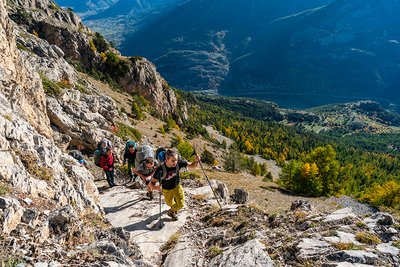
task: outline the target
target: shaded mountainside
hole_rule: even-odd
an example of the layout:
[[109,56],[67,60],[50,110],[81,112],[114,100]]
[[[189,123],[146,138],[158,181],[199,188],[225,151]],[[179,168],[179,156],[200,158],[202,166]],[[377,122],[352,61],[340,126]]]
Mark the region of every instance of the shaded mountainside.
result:
[[328,3],[329,1],[318,0],[308,1],[296,1],[292,0],[278,1],[266,1],[258,0],[246,1],[240,0],[230,1],[192,0],[178,7],[157,19],[136,32],[121,45],[121,51],[125,54],[141,54],[152,60],[170,83],[179,88],[193,90],[217,90],[229,73],[231,63],[251,53],[253,49],[249,49],[253,43],[261,45],[258,41],[261,29],[275,19]]
[[399,32],[399,1],[365,1],[354,0],[350,1],[336,1],[324,7],[294,15],[291,14],[328,3],[328,1],[299,1],[294,4],[289,1],[254,1],[250,2],[230,1],[191,1],[179,7],[132,35],[122,46],[123,54],[141,54],[151,59],[158,66],[160,71],[173,86],[189,90],[215,90],[224,95],[252,97],[274,101],[284,107],[304,108],[328,103],[345,102],[368,99],[379,101],[386,106],[392,103],[398,106],[400,99],[396,85],[400,84],[398,74],[400,47],[398,38]]
[[287,106],[300,108],[335,102],[345,102],[363,99],[371,99],[381,102],[386,106],[393,102],[397,106],[400,102],[400,97],[397,87],[400,82],[398,74],[398,66],[400,58],[400,47],[398,37],[400,32],[398,11],[400,7],[400,1],[354,1],[337,1],[323,8],[275,21],[265,29],[263,41],[264,46],[254,47],[254,53],[247,58],[231,66],[231,74],[220,92],[225,94],[265,97]]

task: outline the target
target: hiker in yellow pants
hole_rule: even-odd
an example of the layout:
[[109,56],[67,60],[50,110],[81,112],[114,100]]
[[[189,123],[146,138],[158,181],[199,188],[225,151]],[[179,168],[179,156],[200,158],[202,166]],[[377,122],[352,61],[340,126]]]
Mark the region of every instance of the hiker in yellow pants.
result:
[[185,160],[179,159],[179,156],[177,152],[173,150],[166,150],[166,158],[165,162],[160,165],[156,170],[154,174],[151,182],[154,187],[158,181],[162,187],[162,192],[164,196],[166,203],[170,208],[167,214],[169,216],[174,220],[178,220],[177,213],[184,205],[184,192],[182,187],[180,183],[179,172],[180,169],[186,167],[191,170],[196,169],[199,164],[200,158],[197,154],[194,162],[190,163]]

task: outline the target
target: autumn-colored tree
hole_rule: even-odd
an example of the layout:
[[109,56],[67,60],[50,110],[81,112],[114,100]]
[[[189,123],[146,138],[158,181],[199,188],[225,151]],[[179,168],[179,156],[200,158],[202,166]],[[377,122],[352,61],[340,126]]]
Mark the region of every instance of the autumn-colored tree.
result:
[[366,192],[362,198],[377,207],[381,206],[385,206],[389,207],[398,208],[400,207],[400,183],[396,181],[392,180],[382,184],[382,185],[378,184],[372,187]]

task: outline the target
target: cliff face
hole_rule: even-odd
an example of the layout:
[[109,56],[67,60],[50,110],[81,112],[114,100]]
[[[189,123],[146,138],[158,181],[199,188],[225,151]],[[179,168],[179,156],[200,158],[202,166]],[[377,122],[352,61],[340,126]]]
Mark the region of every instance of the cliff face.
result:
[[30,67],[29,63],[24,62],[20,57],[16,47],[14,30],[12,24],[9,19],[5,7],[5,1],[2,0],[0,7],[0,49],[1,53],[0,62],[0,82],[1,90],[4,95],[10,102],[10,108],[29,121],[34,128],[39,132],[47,136],[51,136],[50,124],[46,114],[45,96],[39,75],[34,71]]
[[[96,93],[96,89],[84,81],[80,75],[64,58],[66,52],[59,47],[29,32],[29,27],[25,24],[19,26],[9,19],[5,0],[0,0],[0,159],[0,239],[2,243],[0,258],[1,264],[16,259],[31,264],[42,261],[60,261],[65,264],[77,264],[90,257],[87,251],[93,249],[101,251],[103,247],[113,247],[113,252],[104,251],[103,255],[119,253],[119,261],[132,266],[132,260],[140,258],[140,253],[121,229],[106,230],[92,223],[95,222],[110,227],[102,219],[103,209],[99,203],[99,195],[92,173],[75,159],[65,153],[67,147],[83,144],[87,149],[93,149],[101,138],[108,137],[114,142],[118,154],[123,141],[111,133],[111,124],[117,113],[114,102],[111,98]],[[8,1],[9,4],[18,4],[20,8],[30,8],[39,9],[51,2],[45,1]],[[71,247],[77,246],[84,243],[91,245],[71,254],[67,253]],[[75,17],[71,15],[65,21],[69,24],[74,24]],[[30,18],[47,18],[41,13],[30,16]],[[3,239],[15,245],[16,246],[4,246]]]
[[[141,60],[139,65],[125,57],[121,57],[118,51],[113,48],[105,41],[106,45],[110,48],[103,49],[96,46],[95,35],[86,27],[82,23],[80,19],[70,10],[66,10],[62,9],[52,1],[46,0],[38,0],[34,1],[26,0],[11,0],[9,6],[10,17],[25,30],[48,42],[54,49],[61,49],[62,55],[58,54],[58,58],[66,59],[71,62],[89,72],[94,70],[102,72],[115,80],[126,92],[143,94],[146,98],[159,113],[165,116],[176,111],[176,103],[175,94],[157,72],[153,64],[145,60]],[[104,56],[108,53],[116,54],[122,62],[123,60],[128,67],[123,73],[114,74],[108,72],[113,72],[113,67],[108,66]],[[27,39],[25,34],[24,36],[19,35],[20,44],[24,46],[23,42]],[[40,49],[32,51],[42,57]],[[73,83],[69,76],[64,78]]]

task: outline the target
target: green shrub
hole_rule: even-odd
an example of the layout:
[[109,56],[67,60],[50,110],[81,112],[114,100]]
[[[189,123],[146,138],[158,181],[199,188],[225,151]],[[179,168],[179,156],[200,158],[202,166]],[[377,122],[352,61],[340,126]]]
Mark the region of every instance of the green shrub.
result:
[[59,84],[55,82],[48,79],[45,75],[41,74],[40,74],[42,81],[44,92],[48,95],[55,97],[59,96],[63,92]]
[[132,105],[132,113],[136,119],[141,120],[144,118],[143,112],[142,111],[138,104],[135,102],[133,102]]
[[17,153],[20,157],[20,158],[28,173],[29,173],[33,176],[38,179],[47,181],[48,182],[52,182],[53,180],[54,174],[53,170],[45,166],[41,166],[38,164],[38,160],[33,153],[29,152],[24,152],[18,151]]
[[118,130],[117,128],[116,135],[125,141],[132,140],[140,140],[142,136],[140,132],[136,129],[132,127],[127,125],[120,122],[117,122]]
[[164,252],[170,250],[174,248],[178,241],[181,235],[179,232],[177,232],[173,234],[165,244],[164,243],[160,249],[160,251]]
[[201,155],[201,160],[202,162],[207,164],[209,165],[213,165],[215,158],[213,154],[209,151],[206,148],[203,153]]
[[193,161],[194,157],[194,149],[188,141],[181,141],[177,146],[178,151],[181,156],[185,159],[189,161]]
[[355,237],[357,241],[358,241],[362,243],[370,245],[373,245],[381,243],[381,240],[377,236],[367,232],[358,232]]
[[22,9],[16,9],[18,10],[14,13],[11,13],[9,16],[11,19],[12,20],[19,25],[24,24],[29,24],[30,21],[32,17],[31,16],[29,13]]
[[239,172],[245,168],[245,163],[244,159],[239,151],[235,149],[230,149],[228,153],[224,155],[224,164],[223,166],[226,171],[230,172],[235,173]]
[[105,52],[109,49],[110,45],[108,43],[104,38],[99,32],[96,32],[93,38],[93,43],[97,50],[97,51],[101,52]]
[[210,247],[209,248],[209,252],[211,253],[211,257],[214,257],[220,254],[222,254],[222,251],[220,247],[216,246],[212,246]]
[[12,187],[5,183],[1,181],[0,182],[0,196],[4,196],[12,192]]

